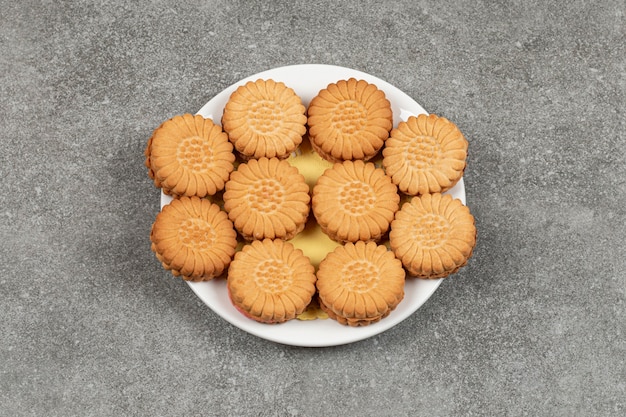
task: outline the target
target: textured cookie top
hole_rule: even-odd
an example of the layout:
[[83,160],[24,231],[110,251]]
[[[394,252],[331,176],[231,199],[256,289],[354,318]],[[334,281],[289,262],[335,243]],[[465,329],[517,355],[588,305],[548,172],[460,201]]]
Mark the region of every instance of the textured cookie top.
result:
[[434,115],[410,116],[406,122],[400,122],[397,128],[392,130],[390,137],[386,142],[383,152],[383,166],[387,173],[403,193],[414,195],[446,191],[455,185],[462,176],[465,167],[468,147],[468,142],[456,125],[445,118]]
[[403,298],[404,294],[405,272],[400,261],[395,258],[394,254],[384,246],[371,242],[359,242],[355,244],[349,243],[337,248],[326,257],[320,264],[317,274],[318,280],[316,285],[318,290],[321,303],[336,315],[346,318],[357,319],[368,319],[377,318],[393,310]]
[[179,275],[188,280],[205,280],[221,275],[228,266],[234,254],[237,243],[236,234],[232,223],[218,205],[197,197],[181,197],[164,206],[161,212],[157,215],[151,231],[152,248],[166,269],[172,270],[175,275]]
[[338,241],[377,240],[387,231],[396,211],[399,207],[399,197],[396,187],[385,174],[383,170],[375,167],[374,163],[357,160],[337,163],[331,168],[326,170],[319,178],[313,190],[312,205],[314,214],[321,228],[330,236]]
[[374,85],[362,80],[352,78],[330,84],[313,98],[308,107],[308,117],[309,133],[312,143],[321,156],[334,162],[357,159],[366,160],[372,158],[381,148],[388,137],[393,124],[391,105],[385,94]]
[[226,183],[224,196],[224,207],[237,230],[247,239],[282,238],[288,239],[294,236],[305,224],[309,211],[309,188],[304,178],[295,167],[291,166],[288,162],[274,158],[261,158],[257,160],[251,160],[238,166],[237,170],[231,174],[230,180]]
[[438,278],[447,276],[466,264],[471,255],[476,242],[476,231],[474,218],[467,207],[459,199],[454,199],[449,195],[434,193],[412,198],[410,202],[405,203],[397,213],[389,234],[391,248],[411,275],[423,278]]
[[315,286],[316,278],[313,267],[307,257],[298,249],[288,242],[278,239],[274,240],[266,239],[262,241],[254,241],[243,247],[241,251],[236,254],[229,268],[227,285],[232,302],[243,313],[253,319],[268,323],[276,323],[292,319],[304,311],[315,293]]
[[261,79],[254,81],[250,81],[236,89],[230,97],[225,106],[222,119],[223,126],[235,148],[245,159],[265,157],[271,157],[285,158],[299,146],[306,131],[306,123],[305,108],[300,98],[293,89],[287,87],[284,83]]
[[185,114],[174,117],[160,125],[153,133],[145,151],[146,165],[149,169],[149,175],[155,182],[156,186],[162,188],[167,194],[202,197],[214,194],[223,189],[224,185],[233,169],[233,165],[235,158],[232,145],[219,125],[214,124],[212,120],[198,115]]

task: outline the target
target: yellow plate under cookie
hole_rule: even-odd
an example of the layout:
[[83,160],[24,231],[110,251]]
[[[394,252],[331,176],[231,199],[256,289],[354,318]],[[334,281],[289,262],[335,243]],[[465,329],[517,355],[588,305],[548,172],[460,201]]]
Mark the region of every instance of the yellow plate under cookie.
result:
[[[316,269],[320,263],[328,253],[333,251],[339,244],[331,239],[324,233],[316,222],[314,216],[311,214],[304,230],[293,238],[290,242],[303,251],[309,258]],[[288,160],[290,164],[296,167],[304,177],[312,192],[312,190],[319,176],[323,174],[326,169],[332,167],[332,163],[321,158],[312,148],[310,143],[306,137],[305,137],[300,147]]]
[[[398,324],[417,311],[430,297],[440,284],[441,280],[424,280],[407,277],[404,299],[388,317],[375,324],[363,327],[346,327],[333,320],[294,320],[276,325],[263,324],[246,318],[233,307],[227,293],[225,279],[218,279],[206,282],[186,282],[196,295],[214,312],[234,326],[246,332],[267,340],[288,345],[311,347],[335,346],[359,341],[381,333]],[[198,113],[219,123],[223,109],[230,95],[238,86],[260,78],[281,81],[296,91],[306,107],[317,93],[331,83],[352,77],[368,81],[384,91],[391,103],[394,116],[394,127],[402,120],[406,120],[408,116],[428,113],[416,101],[397,88],[383,80],[363,72],[338,66],[308,64],[276,68],[246,77],[222,91],[202,107]],[[329,240],[315,224],[309,224],[303,233],[291,241],[298,247],[316,264],[337,244]],[[310,185],[314,183],[314,179],[330,164],[315,155],[308,154],[306,142],[300,150],[300,154],[291,158],[290,162],[300,170]],[[448,193],[465,203],[465,192],[463,178]],[[170,202],[172,198],[161,193],[161,207]]]

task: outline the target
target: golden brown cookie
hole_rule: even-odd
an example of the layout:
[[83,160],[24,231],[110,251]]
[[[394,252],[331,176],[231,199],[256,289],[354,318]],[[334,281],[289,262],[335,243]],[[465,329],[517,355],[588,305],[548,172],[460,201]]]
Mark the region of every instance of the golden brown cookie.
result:
[[406,122],[400,122],[397,128],[392,130],[390,137],[386,142],[383,152],[383,166],[386,172],[403,193],[414,195],[439,192],[443,192],[453,187],[462,176],[466,165],[468,142],[456,125],[445,118],[433,114],[429,115],[421,114],[417,116],[410,116]]
[[186,280],[197,281],[209,280],[222,274],[228,267],[234,254],[237,244],[236,233],[226,213],[221,210],[219,206],[206,199],[185,196],[173,200],[163,207],[162,211],[158,214],[152,226],[150,238],[152,243],[151,247],[164,268],[171,271],[173,275],[178,276]]
[[306,123],[305,108],[299,96],[282,82],[276,82],[272,79],[264,80],[260,79],[255,81],[250,81],[239,87],[233,92],[225,106],[222,119],[224,129],[235,148],[244,159],[266,157],[270,158],[275,157],[282,159],[286,158],[299,146],[306,131]]
[[262,241],[254,241],[243,247],[241,251],[236,254],[229,268],[227,284],[228,292],[233,305],[244,315],[254,320],[264,323],[278,323],[293,319],[304,311],[310,303],[315,293],[315,285],[316,279],[314,268],[307,257],[298,249],[288,242],[278,239],[274,240],[266,239]]
[[391,248],[407,270],[410,275],[420,278],[439,278],[446,277],[455,272],[465,265],[472,254],[476,241],[476,232],[475,221],[468,207],[463,205],[461,201],[446,194],[434,193],[412,198],[410,202],[404,203],[391,225],[391,230],[389,234]]
[[373,163],[357,160],[337,163],[331,168],[326,170],[319,178],[313,190],[312,209],[316,219],[321,228],[329,237],[339,242],[374,241],[380,240],[388,230],[395,213],[399,207],[399,195],[396,187],[380,168],[376,168]]
[[309,205],[310,199],[309,188],[304,179],[297,169],[284,160],[263,157],[257,160],[251,160],[238,166],[237,170],[231,174],[230,180],[226,183],[225,192],[223,196],[225,209],[236,228],[246,240],[256,240],[281,238],[286,240],[293,237],[304,228],[310,210]]
[[313,148],[324,158],[333,162],[338,162],[344,160],[369,160],[379,152],[388,137],[393,125],[393,121],[391,105],[384,92],[374,85],[363,80],[350,79],[330,84],[311,100],[308,109],[308,118],[309,134]]
[[377,322],[388,315],[400,302],[404,296],[404,287],[406,273],[401,263],[387,247],[373,242],[361,242],[349,243],[337,248],[326,257],[320,264],[317,274],[317,286],[320,304],[321,308],[328,313],[329,317],[349,326],[362,326]]
[[235,160],[232,145],[219,125],[214,124],[212,120],[199,115],[183,114],[162,123],[153,133],[145,150],[145,164],[148,169],[149,176],[153,179],[156,186],[162,189],[164,193],[176,196],[194,196],[203,197],[214,194],[223,189],[225,184],[234,168],[233,164]]

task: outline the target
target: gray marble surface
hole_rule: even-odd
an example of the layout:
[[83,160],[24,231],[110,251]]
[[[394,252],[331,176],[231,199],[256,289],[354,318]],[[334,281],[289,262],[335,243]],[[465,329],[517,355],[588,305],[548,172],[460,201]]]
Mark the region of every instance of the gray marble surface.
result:
[[[626,413],[625,271],[626,199],[626,42],[625,1],[371,1],[364,2],[256,1],[25,1],[1,1],[0,34],[0,416],[415,416],[620,416]],[[148,231],[158,210],[159,193],[145,174],[142,151],[157,124],[174,115],[197,110],[221,90],[244,77],[273,67],[305,63],[334,64],[370,73],[400,88],[430,111],[454,120],[471,142],[465,181],[467,202],[477,220],[479,241],[469,265],[444,283],[417,313],[384,333],[353,344],[320,349],[279,345],[253,336],[225,322],[201,302],[184,283],[163,270],[150,250]]]

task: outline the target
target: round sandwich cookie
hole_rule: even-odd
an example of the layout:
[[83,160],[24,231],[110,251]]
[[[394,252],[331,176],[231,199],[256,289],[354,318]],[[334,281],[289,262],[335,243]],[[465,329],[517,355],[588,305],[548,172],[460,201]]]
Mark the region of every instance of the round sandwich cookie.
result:
[[404,297],[404,287],[406,273],[401,263],[387,247],[373,242],[364,242],[360,241],[354,244],[350,242],[338,247],[321,262],[317,274],[317,285],[320,307],[327,312],[328,316],[342,324],[356,327],[368,325],[379,321],[389,315],[396,307]]
[[336,163],[319,177],[313,189],[312,204],[312,210],[317,221],[321,228],[330,238],[339,242],[374,241],[379,241],[388,230],[396,212],[399,207],[400,198],[396,187],[380,168],[376,168],[373,163],[357,160]]
[[165,194],[176,196],[196,196],[200,197],[211,196],[222,190],[225,184],[234,168],[235,157],[232,145],[220,126],[215,124],[212,120],[198,115],[185,114],[176,116],[162,123],[153,133],[148,142],[145,152],[145,162],[150,178],[154,180],[155,186],[162,189]]
[[233,92],[225,106],[222,118],[223,127],[234,147],[243,159],[256,159],[263,157],[285,159],[298,148],[306,131],[306,110],[299,96],[282,82],[277,82],[271,79],[265,80],[259,79],[255,81],[250,81],[239,87]]
[[232,223],[218,205],[200,197],[181,197],[168,203],[157,216],[152,226],[150,237],[152,250],[165,269],[170,270],[174,276],[179,276],[185,280],[196,281],[205,281],[222,275],[229,265],[234,255],[237,244],[237,235]]
[[311,101],[307,109],[309,133],[312,146],[322,157],[332,162],[337,162],[345,160],[368,160],[375,156],[383,146],[393,126],[393,119],[391,105],[384,92],[375,85],[362,80],[351,78],[332,83],[318,93]]
[[235,308],[247,317],[262,323],[279,323],[294,319],[303,312],[311,302],[316,290],[315,286],[316,278],[314,267],[300,249],[296,249],[291,243],[278,239],[256,240],[245,246],[235,256],[229,268],[227,282],[228,294]]
[[416,195],[446,191],[454,186],[462,176],[465,168],[468,148],[468,142],[456,125],[445,118],[433,114],[429,115],[421,114],[417,116],[410,116],[406,122],[400,122],[397,128],[392,130],[383,150],[383,167],[401,192],[410,195]]
[[422,278],[444,278],[456,272],[465,265],[472,254],[476,241],[476,232],[475,221],[468,207],[462,204],[460,200],[454,199],[448,194],[433,193],[411,198],[410,202],[403,204],[401,209],[397,212],[389,234],[391,248],[411,276]]
[[250,160],[239,165],[226,184],[223,196],[224,202],[224,208],[233,222],[235,227],[246,240],[261,240],[266,238],[275,239],[291,239],[305,227],[310,208],[309,204],[310,200],[309,187],[297,169],[284,160],[263,157],[257,160]]

